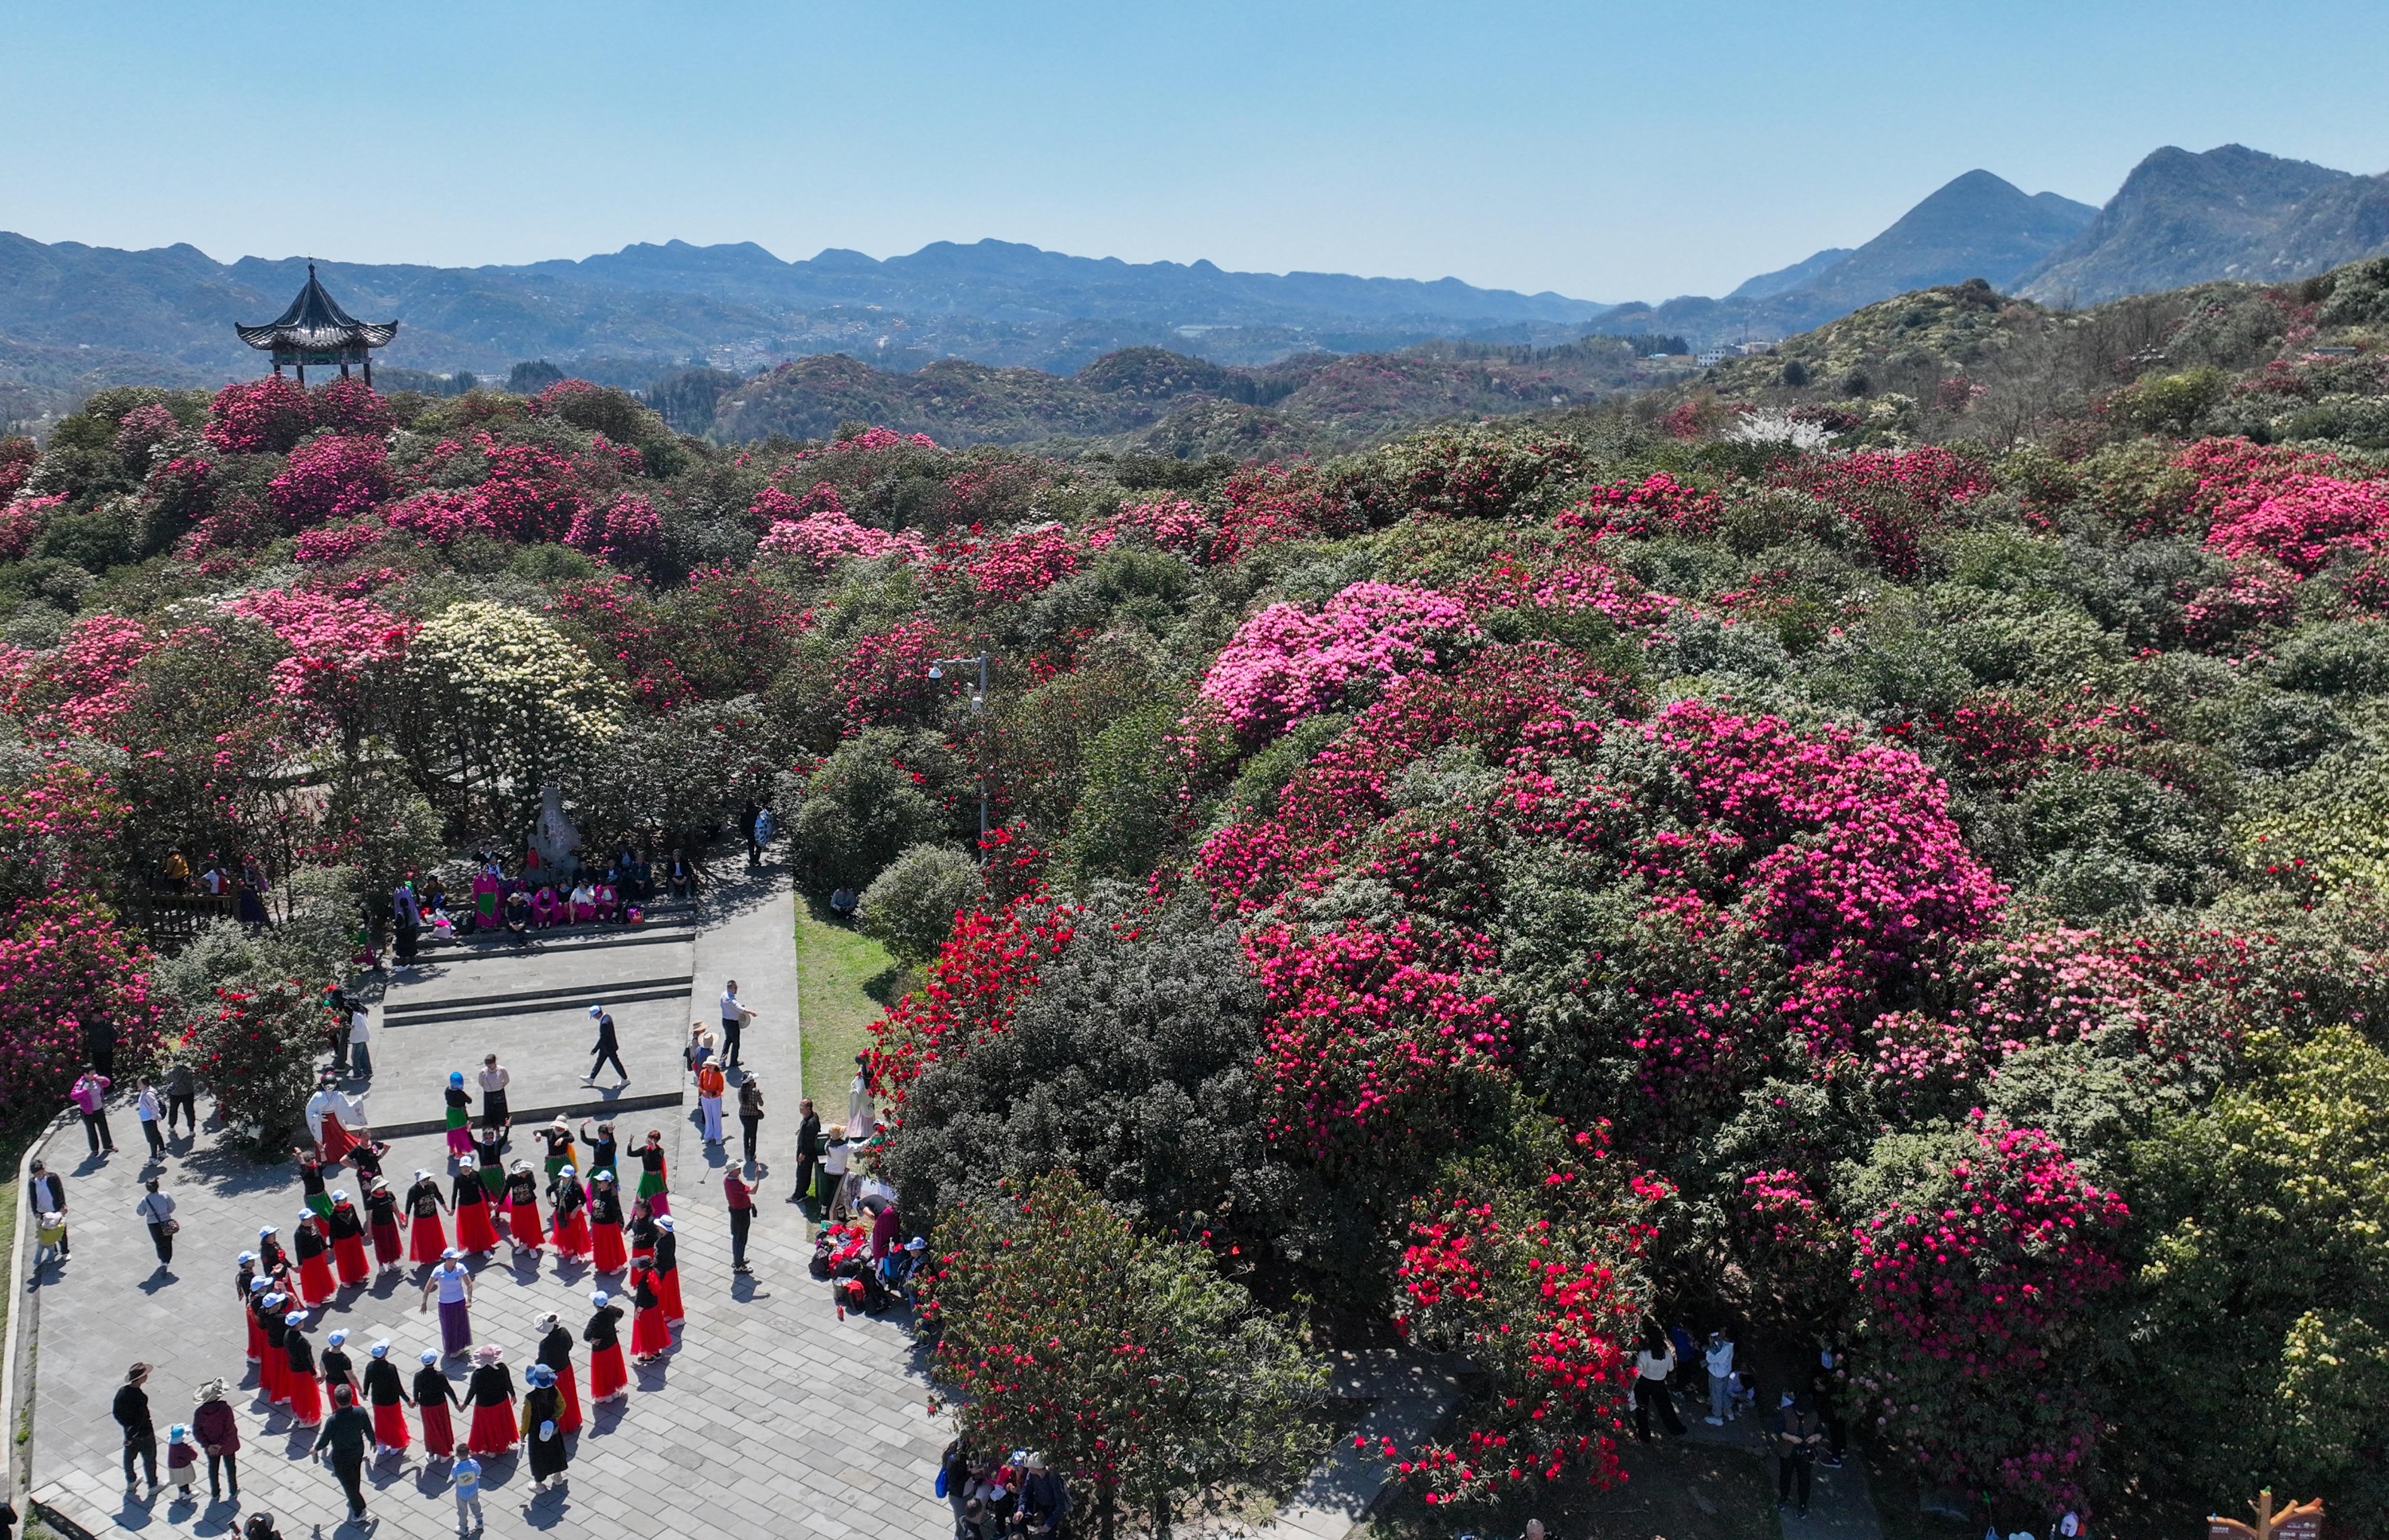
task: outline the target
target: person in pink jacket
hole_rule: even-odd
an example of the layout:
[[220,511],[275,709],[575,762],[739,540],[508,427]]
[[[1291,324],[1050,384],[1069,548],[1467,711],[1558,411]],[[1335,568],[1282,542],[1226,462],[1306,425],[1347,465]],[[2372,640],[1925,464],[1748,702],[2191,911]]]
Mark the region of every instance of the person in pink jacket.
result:
[[81,1112],[92,1154],[114,1153],[116,1149],[105,1115],[105,1097],[112,1082],[94,1070],[88,1070],[73,1084],[69,1100]]

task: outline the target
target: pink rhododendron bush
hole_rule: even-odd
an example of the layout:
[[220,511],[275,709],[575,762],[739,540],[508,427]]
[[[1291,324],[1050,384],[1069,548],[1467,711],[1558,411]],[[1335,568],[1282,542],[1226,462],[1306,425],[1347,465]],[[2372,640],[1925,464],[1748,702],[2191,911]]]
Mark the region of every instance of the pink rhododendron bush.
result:
[[[2378,1132],[2389,1126],[2389,534],[2379,272],[2069,329],[2057,353],[1992,344],[2046,313],[1962,285],[1874,312],[1619,403],[1399,431],[1322,426],[1319,456],[1250,462],[1099,440],[1028,451],[848,422],[825,439],[734,440],[796,373],[440,396],[252,379],[212,392],[114,388],[0,452],[0,1109],[51,1112],[95,1019],[115,1025],[121,1065],[189,1058],[259,1129],[295,1117],[321,992],[387,959],[390,889],[492,849],[517,879],[542,788],[556,788],[593,864],[695,857],[717,881],[746,858],[726,829],[767,803],[779,834],[759,865],[910,949],[877,980],[858,1157],[930,1245],[929,1351],[971,1427],[1030,1430],[1115,1527],[1191,1516],[1218,1492],[1284,1494],[1329,1444],[1323,1354],[1391,1345],[1466,1355],[1465,1392],[1446,1426],[1353,1450],[1399,1483],[1393,1526],[1501,1534],[1626,1480],[1635,1355],[1672,1329],[1729,1330],[1762,1408],[1808,1394],[1859,1472],[1961,1495],[1974,1525],[2036,1533],[2068,1508],[2117,1536],[2171,1535],[2275,1479],[2362,1534],[2389,1523]],[[1220,366],[1139,349],[1090,377],[1199,384],[1200,412],[1246,410]],[[1093,1256],[1160,1271],[1104,1281],[1118,1316],[1090,1324],[1067,1280]],[[2051,395],[2027,368],[2171,326]],[[1286,364],[1369,424],[1359,374]],[[696,397],[721,401],[705,438],[665,422]],[[2153,357],[2214,358],[2269,349],[2213,377]],[[183,873],[215,863],[229,895],[199,901]],[[1966,367],[1923,373],[1959,331]]]

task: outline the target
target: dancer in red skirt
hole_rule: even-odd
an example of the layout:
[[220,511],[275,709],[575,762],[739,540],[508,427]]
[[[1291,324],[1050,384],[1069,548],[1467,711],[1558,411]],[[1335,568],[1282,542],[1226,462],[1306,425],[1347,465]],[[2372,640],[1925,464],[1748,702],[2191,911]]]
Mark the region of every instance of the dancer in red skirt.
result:
[[457,1227],[457,1250],[469,1254],[487,1254],[498,1246],[498,1235],[492,1218],[486,1190],[479,1178],[475,1161],[464,1157],[451,1189]]
[[494,1345],[484,1345],[474,1350],[475,1368],[470,1377],[466,1398],[474,1408],[466,1445],[474,1456],[485,1458],[505,1454],[513,1448],[517,1437],[515,1406],[516,1394],[512,1371],[502,1362],[502,1350]]
[[591,1345],[591,1397],[593,1405],[627,1396],[628,1375],[620,1337],[620,1324],[624,1313],[620,1306],[611,1304],[607,1293],[601,1289],[589,1295],[594,1311],[582,1332],[582,1340]]
[[372,1344],[364,1376],[365,1397],[370,1404],[376,1442],[381,1445],[383,1452],[403,1454],[411,1441],[411,1434],[402,1408],[408,1398],[397,1368],[388,1358],[392,1344],[385,1339]]
[[260,1275],[271,1279],[275,1278],[288,1267],[288,1259],[278,1241],[278,1228],[275,1225],[261,1226],[259,1233],[258,1262]]
[[573,1336],[560,1322],[559,1316],[551,1312],[540,1317],[535,1328],[543,1332],[537,1353],[538,1363],[552,1372],[560,1401],[559,1431],[568,1435],[578,1432],[582,1422],[582,1414],[572,1360]]
[[287,1330],[285,1311],[288,1296],[271,1290],[258,1296],[255,1314],[267,1347],[260,1367],[261,1384],[267,1395],[270,1405],[287,1405],[289,1401],[287,1357]]
[[373,1242],[377,1269],[385,1271],[400,1267],[405,1258],[398,1217],[398,1203],[384,1178],[377,1177],[371,1180],[365,1199],[368,1228]]
[[236,1283],[236,1294],[241,1304],[248,1332],[247,1361],[254,1365],[262,1362],[264,1343],[262,1330],[257,1319],[254,1306],[257,1296],[270,1288],[270,1283],[256,1275],[255,1253],[244,1251],[237,1255],[238,1269]]
[[676,1238],[674,1219],[666,1214],[657,1219],[659,1233],[656,1242],[653,1268],[665,1318],[670,1322],[678,1323],[686,1319],[676,1264]]
[[311,1309],[332,1300],[338,1292],[329,1257],[330,1247],[320,1222],[311,1211],[303,1210],[294,1234],[293,1245],[299,1266],[299,1292],[303,1305]]
[[292,1310],[285,1320],[287,1377],[286,1383],[291,1413],[298,1426],[311,1427],[320,1423],[322,1416],[322,1394],[315,1377],[317,1367],[312,1346],[307,1341],[302,1329],[311,1317],[309,1310]]
[[517,1161],[506,1179],[506,1218],[509,1239],[516,1248],[540,1252],[543,1248],[543,1228],[538,1205],[538,1178],[527,1161]]
[[[574,1166],[569,1164],[559,1168],[554,1197],[555,1207],[552,1224],[553,1238],[559,1256],[577,1259],[586,1257],[592,1249],[592,1241],[585,1192]],[[569,1401],[571,1392],[560,1385],[559,1391]]]
[[340,1287],[363,1286],[369,1279],[371,1272],[364,1247],[364,1221],[345,1191],[332,1193],[333,1209],[326,1225]]
[[343,1348],[349,1333],[343,1329],[334,1330],[327,1335],[326,1347],[320,1355],[320,1377],[327,1396],[337,1399],[333,1393],[344,1386],[350,1391],[352,1401],[356,1399],[357,1385],[352,1360]]
[[635,1306],[632,1348],[633,1360],[642,1365],[650,1363],[671,1347],[670,1328],[665,1318],[655,1274],[652,1269],[634,1266],[631,1277]]
[[601,1274],[623,1271],[628,1260],[624,1243],[620,1201],[611,1170],[600,1170],[594,1174],[589,1197],[589,1215],[592,1225],[592,1250],[594,1268]]
[[629,1228],[630,1260],[633,1267],[652,1264],[657,1240],[661,1232],[646,1198],[640,1198],[635,1201]]
[[441,1355],[436,1349],[423,1351],[414,1387],[414,1398],[422,1422],[424,1445],[428,1457],[441,1459],[452,1458],[456,1446],[450,1407],[464,1405],[440,1366]]
[[417,1170],[402,1203],[409,1218],[408,1259],[420,1266],[430,1266],[438,1265],[447,1248],[444,1228],[439,1216],[441,1210],[447,1206],[436,1179],[428,1171]]

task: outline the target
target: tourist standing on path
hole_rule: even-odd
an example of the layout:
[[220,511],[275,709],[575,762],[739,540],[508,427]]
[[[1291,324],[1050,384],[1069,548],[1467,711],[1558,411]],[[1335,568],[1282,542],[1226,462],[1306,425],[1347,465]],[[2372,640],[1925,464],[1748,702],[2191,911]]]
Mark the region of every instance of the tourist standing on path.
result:
[[868,1052],[856,1055],[857,1071],[850,1083],[849,1105],[845,1126],[850,1135],[858,1140],[867,1138],[876,1123],[875,1099],[879,1087]]
[[[37,1215],[51,1214],[63,1217],[69,1211],[62,1178],[49,1171],[43,1160],[35,1159],[30,1164],[29,1174],[32,1180],[32,1208]],[[60,1227],[57,1242],[61,1260],[70,1254],[65,1228]]]
[[530,1387],[521,1403],[521,1432],[529,1449],[529,1463],[533,1492],[543,1491],[565,1479],[569,1459],[562,1424],[562,1402],[553,1371],[536,1363],[525,1372]]
[[157,1254],[160,1271],[169,1269],[172,1262],[174,1234],[181,1228],[173,1216],[175,1201],[160,1191],[159,1178],[151,1177],[145,1181],[145,1195],[136,1203],[136,1213],[147,1226]]
[[600,1289],[589,1295],[593,1312],[584,1327],[582,1340],[590,1344],[592,1353],[590,1376],[592,1406],[627,1395],[628,1376],[620,1337],[620,1325],[624,1313],[620,1306],[613,1305],[607,1292]]
[[596,1024],[596,1038],[592,1048],[593,1063],[589,1073],[581,1082],[585,1087],[594,1085],[598,1071],[610,1062],[622,1085],[627,1085],[630,1077],[619,1053],[619,1041],[615,1021],[602,1005],[592,1005],[588,1014]]
[[1704,1360],[1709,1381],[1710,1411],[1705,1420],[1708,1425],[1722,1426],[1731,1412],[1734,1346],[1722,1330],[1711,1330],[1704,1354]]
[[185,1123],[186,1135],[195,1137],[197,1126],[195,1105],[197,1086],[195,1071],[188,1063],[178,1060],[167,1069],[164,1086],[166,1110],[164,1129],[170,1139],[172,1135],[178,1113]]
[[425,1285],[423,1302],[419,1313],[428,1313],[435,1295],[439,1302],[443,1347],[448,1356],[466,1353],[472,1345],[469,1313],[474,1283],[472,1274],[464,1266],[456,1250],[448,1250],[441,1265],[433,1269]]
[[601,1169],[594,1174],[590,1189],[589,1215],[591,1221],[593,1266],[600,1274],[620,1272],[627,1263],[622,1223],[624,1215],[612,1171]]
[[87,1070],[73,1083],[69,1099],[81,1114],[92,1154],[115,1153],[115,1147],[105,1117],[104,1100],[112,1081],[95,1070]]
[[128,1493],[135,1490],[136,1456],[146,1470],[147,1481],[153,1491],[160,1485],[157,1466],[157,1440],[145,1384],[151,1366],[137,1361],[129,1368],[125,1381],[116,1393],[111,1412],[122,1433],[125,1487]]
[[323,1419],[323,1404],[317,1379],[317,1363],[303,1329],[312,1317],[308,1309],[292,1309],[285,1318],[285,1341],[287,1373],[286,1383],[294,1421],[300,1426],[314,1426]]
[[668,1177],[660,1129],[649,1129],[642,1147],[636,1152],[642,1169],[637,1192],[639,1198],[645,1201],[652,1214],[658,1215],[669,1214]]
[[692,1023],[690,1037],[683,1049],[684,1064],[693,1080],[699,1067],[714,1056],[711,1042],[701,1022]]
[[735,1274],[747,1274],[751,1271],[746,1261],[746,1251],[755,1210],[753,1197],[756,1188],[745,1180],[737,1167],[725,1168],[723,1183],[728,1210]]
[[347,1498],[351,1521],[361,1521],[368,1517],[361,1480],[368,1449],[377,1450],[371,1419],[356,1403],[348,1386],[338,1387],[334,1395],[335,1410],[319,1433],[310,1452],[320,1457],[328,1451],[330,1462]]
[[756,1014],[738,996],[738,983],[734,979],[727,981],[719,1003],[722,1026],[722,1058],[725,1068],[738,1067],[741,1063],[742,1033],[747,1025]]
[[447,1150],[452,1158],[473,1154],[474,1143],[468,1127],[471,1101],[470,1093],[466,1091],[462,1072],[451,1072],[444,1092]]
[[1662,1333],[1650,1332],[1636,1358],[1636,1379],[1633,1388],[1635,1434],[1639,1442],[1652,1442],[1651,1422],[1654,1409],[1667,1434],[1680,1437],[1685,1432],[1665,1382],[1676,1367],[1675,1353]]
[[535,1354],[538,1363],[554,1375],[561,1404],[560,1431],[567,1435],[578,1432],[583,1421],[577,1381],[571,1357],[574,1343],[572,1332],[562,1325],[558,1314],[551,1312],[540,1317],[533,1329],[542,1333]]
[[428,1458],[441,1459],[452,1457],[456,1448],[451,1407],[464,1405],[454,1387],[440,1368],[440,1352],[428,1349],[421,1354],[414,1387],[414,1399],[421,1419],[425,1447]]
[[474,1408],[466,1445],[474,1456],[486,1458],[510,1452],[517,1439],[515,1414],[516,1391],[512,1372],[503,1361],[503,1350],[494,1344],[485,1344],[474,1350],[475,1368],[468,1382],[467,1398]]
[[726,1077],[721,1063],[709,1058],[696,1070],[696,1083],[700,1101],[703,1141],[708,1146],[720,1145],[723,1139],[722,1101],[726,1089]]
[[409,1218],[409,1258],[419,1266],[435,1266],[448,1252],[440,1211],[448,1205],[441,1196],[437,1179],[427,1170],[418,1169],[402,1203]]
[[849,1167],[850,1147],[844,1125],[832,1125],[828,1129],[824,1150],[819,1183],[818,1198],[822,1219],[834,1219],[841,1215],[843,1189]]
[[349,1008],[347,1043],[351,1073],[356,1079],[369,1080],[374,1073],[370,1054],[370,1012],[363,1002],[351,1002]]
[[412,1439],[402,1408],[408,1398],[397,1368],[390,1361],[390,1343],[385,1339],[373,1343],[364,1377],[365,1398],[370,1405],[376,1440],[384,1451],[403,1454]]
[[759,1166],[759,1126],[764,1116],[763,1096],[758,1077],[749,1071],[739,1088],[738,1115],[742,1129],[744,1163],[751,1169]]
[[482,1099],[481,1121],[484,1127],[500,1131],[502,1136],[510,1124],[507,1092],[511,1074],[499,1063],[497,1055],[493,1052],[485,1056],[482,1068],[477,1077]]
[[147,1077],[136,1077],[135,1111],[153,1163],[162,1163],[166,1153],[165,1142],[160,1125],[163,1111],[162,1101],[157,1089]]
[[799,1101],[800,1119],[796,1140],[796,1175],[790,1202],[801,1203],[809,1195],[819,1156],[822,1126],[812,1101],[808,1097]]
[[1779,1510],[1790,1505],[1796,1490],[1798,1517],[1807,1518],[1816,1457],[1825,1435],[1809,1394],[1783,1392],[1773,1429],[1778,1458]]
[[236,1417],[227,1398],[226,1383],[220,1378],[202,1382],[193,1393],[196,1405],[192,1424],[195,1436],[207,1457],[211,1503],[224,1498],[224,1483],[228,1482],[232,1498],[237,1503],[239,1495],[236,1456],[241,1445]]

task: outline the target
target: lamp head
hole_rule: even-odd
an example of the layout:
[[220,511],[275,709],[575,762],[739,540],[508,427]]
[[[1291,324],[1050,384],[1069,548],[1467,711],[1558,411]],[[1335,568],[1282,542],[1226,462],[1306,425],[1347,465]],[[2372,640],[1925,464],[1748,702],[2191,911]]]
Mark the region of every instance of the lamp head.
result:
[[927,677],[934,681],[942,679],[943,675],[942,665],[933,664],[929,668]]

